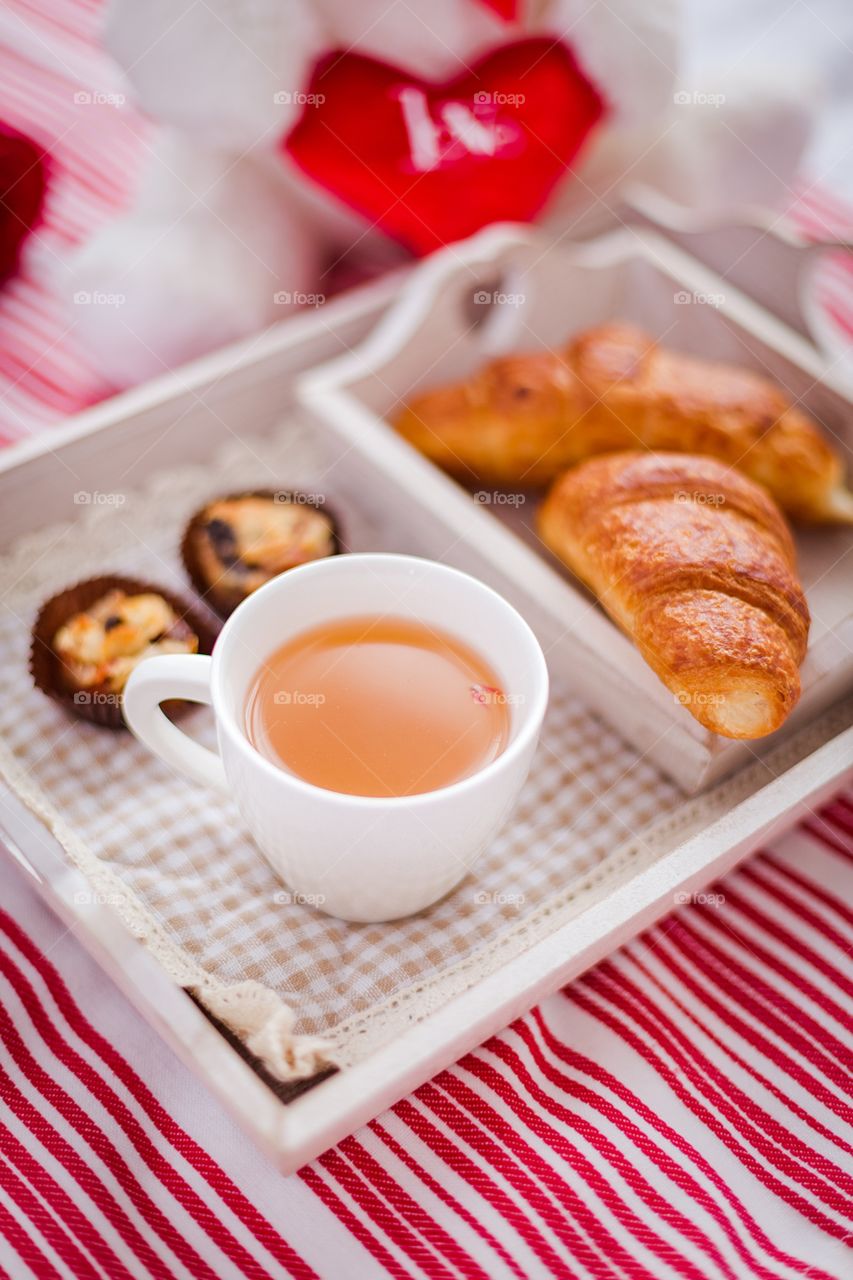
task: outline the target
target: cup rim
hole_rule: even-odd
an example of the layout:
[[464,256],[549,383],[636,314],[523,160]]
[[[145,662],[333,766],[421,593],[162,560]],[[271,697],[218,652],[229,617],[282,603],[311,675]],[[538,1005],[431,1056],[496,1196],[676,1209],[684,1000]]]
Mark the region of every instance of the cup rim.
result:
[[[243,601],[228,618],[218,636],[213,649],[211,676],[211,698],[218,729],[226,731],[242,752],[269,776],[307,796],[319,797],[328,803],[363,808],[420,804],[425,806],[460,796],[511,766],[537,737],[547,707],[549,692],[549,676],[543,651],[532,629],[516,608],[494,589],[466,572],[427,558],[396,553],[360,552],[316,560],[291,569],[266,583]],[[288,583],[306,575],[350,571],[344,566],[362,563],[368,560],[407,565],[428,566],[429,571],[453,576],[494,597],[507,613],[508,620],[524,637],[536,668],[535,693],[530,705],[524,708],[525,718],[518,732],[502,753],[479,770],[444,787],[402,796],[371,796],[339,792],[316,785],[274,764],[252,744],[228,703],[221,685],[224,657],[234,629],[263,596],[285,588]]]

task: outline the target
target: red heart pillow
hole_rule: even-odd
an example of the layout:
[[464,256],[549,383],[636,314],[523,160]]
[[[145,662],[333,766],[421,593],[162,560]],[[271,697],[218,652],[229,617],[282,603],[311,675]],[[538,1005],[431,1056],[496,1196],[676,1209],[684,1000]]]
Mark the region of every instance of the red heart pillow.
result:
[[491,10],[504,21],[508,23],[517,20],[519,16],[519,6],[520,0],[481,0],[482,4]]
[[41,149],[28,139],[0,123],[0,284],[16,270],[21,249],[25,240],[37,224],[43,203],[46,184],[45,164]]
[[311,179],[419,254],[468,235],[492,221],[530,221],[540,210],[604,111],[602,100],[564,45],[539,37],[503,46],[485,56],[465,73],[442,84],[432,84],[381,61],[352,52],[329,53],[314,68],[302,116],[283,144],[292,158]]

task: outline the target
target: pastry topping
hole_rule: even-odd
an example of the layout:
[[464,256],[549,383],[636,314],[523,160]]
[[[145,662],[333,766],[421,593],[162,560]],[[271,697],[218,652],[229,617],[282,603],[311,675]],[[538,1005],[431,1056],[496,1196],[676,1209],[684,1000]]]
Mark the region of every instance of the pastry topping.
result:
[[334,535],[330,520],[318,509],[309,505],[277,501],[271,498],[247,496],[243,498],[221,500],[208,507],[205,529],[218,558],[226,565],[232,565],[238,560],[251,569],[260,569],[273,576],[297,564],[329,554],[333,548]]
[[98,688],[117,693],[122,690],[130,673],[141,659],[157,654],[198,652],[198,637],[163,597],[155,593],[129,595],[116,589],[107,593],[87,609],[70,617],[55,634],[52,647],[63,663],[65,684],[80,690]]
[[196,515],[185,536],[183,550],[185,566],[198,589],[219,612],[229,612],[252,592],[287,569],[337,553],[338,541],[334,517],[326,508],[300,494],[263,492],[228,496],[211,502]]
[[236,535],[233,527],[222,518],[212,518],[207,521],[206,530],[214,550],[221,561],[225,564],[231,565],[237,562],[238,556]]

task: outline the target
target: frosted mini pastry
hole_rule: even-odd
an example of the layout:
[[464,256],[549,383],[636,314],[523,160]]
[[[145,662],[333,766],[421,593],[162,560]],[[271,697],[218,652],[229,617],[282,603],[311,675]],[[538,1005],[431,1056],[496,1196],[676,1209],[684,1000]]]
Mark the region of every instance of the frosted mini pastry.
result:
[[210,652],[214,637],[208,625],[182,601],[151,585],[127,579],[105,577],[82,582],[53,598],[44,605],[33,629],[30,666],[37,687],[78,715],[109,727],[122,727],[121,696],[129,675],[140,662],[153,655]]
[[321,500],[296,493],[258,491],[227,496],[211,501],[192,518],[182,541],[182,556],[187,573],[200,595],[220,614],[227,615],[247,596],[273,578],[293,567],[338,553],[340,545],[336,519]]

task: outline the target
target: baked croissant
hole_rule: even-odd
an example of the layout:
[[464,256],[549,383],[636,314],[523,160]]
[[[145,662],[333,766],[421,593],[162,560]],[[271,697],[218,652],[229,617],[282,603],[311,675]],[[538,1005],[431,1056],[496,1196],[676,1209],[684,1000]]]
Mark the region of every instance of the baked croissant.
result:
[[777,507],[762,488],[714,459],[688,454],[623,452],[588,460],[559,477],[538,512],[540,538],[593,590],[611,617],[634,641],[654,672],[704,727],[730,738],[758,738],[778,729],[795,705],[800,693],[799,667],[805,655],[810,620],[808,608],[796,574],[792,537]]
[[466,481],[517,488],[548,483],[565,468],[595,454],[637,448],[683,451],[716,456],[763,484],[791,516],[806,521],[853,521],[853,495],[845,487],[842,461],[813,422],[770,381],[752,371],[698,359],[658,346],[649,335],[627,324],[608,324],[579,335],[563,351],[505,357],[491,362],[467,382],[417,395],[404,409],[395,424],[401,434],[439,465]]

